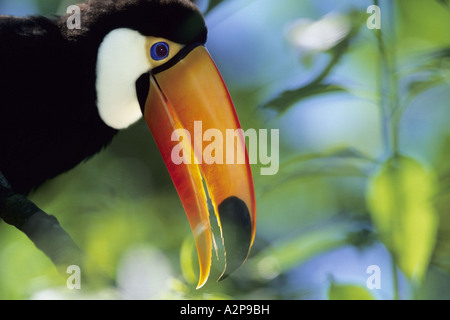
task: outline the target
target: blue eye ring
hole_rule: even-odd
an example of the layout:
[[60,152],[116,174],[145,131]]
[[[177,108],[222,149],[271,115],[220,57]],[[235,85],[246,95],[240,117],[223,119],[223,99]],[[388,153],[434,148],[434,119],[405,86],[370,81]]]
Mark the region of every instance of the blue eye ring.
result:
[[169,46],[167,43],[163,42],[159,42],[154,44],[153,44],[150,51],[152,59],[157,61],[162,60],[168,57],[170,52]]

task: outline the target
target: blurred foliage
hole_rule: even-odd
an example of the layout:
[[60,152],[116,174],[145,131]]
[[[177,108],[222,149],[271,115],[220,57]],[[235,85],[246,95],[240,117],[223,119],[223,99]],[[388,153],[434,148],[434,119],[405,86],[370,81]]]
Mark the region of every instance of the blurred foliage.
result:
[[[354,38],[367,18],[363,13],[356,11],[348,14],[347,18],[349,21],[350,26],[348,30],[345,30],[345,35],[336,45],[325,51],[325,53],[329,55],[329,61],[322,72],[318,74],[318,76],[309,83],[298,88],[285,91],[272,100],[265,103],[261,108],[271,108],[276,110],[281,113],[294,105],[303,99],[310,98],[316,95],[345,91],[345,88],[336,84],[326,83],[327,77],[338,64],[349,48],[351,42]],[[305,63],[311,58],[309,52],[303,59]],[[330,26],[330,27],[339,29],[339,27],[344,28],[338,24]],[[325,19],[324,26],[327,22]],[[333,20],[328,23],[333,23]]]
[[366,288],[353,285],[349,285],[337,284],[333,282],[332,283],[329,290],[329,299],[332,300],[374,300],[373,296],[370,293]]
[[373,221],[382,240],[392,253],[397,264],[408,278],[423,281],[435,243],[438,224],[438,217],[432,203],[432,198],[435,194],[436,186],[433,175],[425,170],[422,166],[411,158],[397,157],[389,160],[382,165],[378,172],[374,174],[370,183],[367,199]]
[[[260,163],[253,166],[258,212],[257,234],[252,252],[246,264],[224,281],[216,283],[222,267],[213,254],[213,270],[209,281],[201,290],[195,290],[198,272],[197,258],[185,213],[146,125],[142,122],[120,133],[109,148],[70,172],[50,181],[30,197],[47,212],[56,216],[63,226],[86,253],[92,281],[79,292],[66,289],[65,280],[48,259],[22,234],[4,223],[0,223],[0,299],[76,299],[81,298],[104,299],[333,299],[450,298],[450,164],[449,96],[450,76],[450,12],[447,0],[380,1],[383,28],[380,32],[366,28],[366,9],[373,1],[353,1],[243,0],[199,1],[207,14],[210,32],[208,45],[229,87],[243,128],[280,128],[280,170],[276,176],[259,176]],[[307,18],[305,28],[319,21],[326,27],[331,13],[340,13],[352,27],[329,48],[309,50],[307,44],[316,45],[323,35],[306,39],[290,39],[287,30],[294,21]],[[0,3],[0,11],[20,7],[24,15],[35,9],[46,16],[64,12],[67,5],[81,2],[74,0],[28,0],[28,9],[6,0]],[[382,290],[366,290],[367,265],[382,265]],[[352,248],[357,259],[333,256],[343,248]],[[98,271],[115,280],[115,288],[105,280],[95,281]],[[382,133],[397,139],[397,149],[387,145]],[[357,112],[344,109],[352,103],[359,105]],[[379,48],[381,38],[386,48],[385,56]],[[386,92],[379,89],[385,84],[393,84]],[[369,106],[376,108],[378,117],[372,116]],[[344,107],[335,112],[338,103]]]
[[217,6],[225,0],[208,0],[208,4],[207,9],[205,12],[206,14],[212,10]]
[[450,5],[450,1],[448,0],[436,0],[438,1],[444,5],[445,6],[449,6]]

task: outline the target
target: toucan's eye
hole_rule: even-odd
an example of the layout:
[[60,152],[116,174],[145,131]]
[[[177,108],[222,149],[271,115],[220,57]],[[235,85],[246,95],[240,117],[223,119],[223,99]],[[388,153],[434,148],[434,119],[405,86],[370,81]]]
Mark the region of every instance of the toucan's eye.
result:
[[167,43],[163,42],[157,42],[159,43],[155,43],[151,48],[151,57],[152,59],[157,61],[162,60],[168,57],[169,53],[169,46]]

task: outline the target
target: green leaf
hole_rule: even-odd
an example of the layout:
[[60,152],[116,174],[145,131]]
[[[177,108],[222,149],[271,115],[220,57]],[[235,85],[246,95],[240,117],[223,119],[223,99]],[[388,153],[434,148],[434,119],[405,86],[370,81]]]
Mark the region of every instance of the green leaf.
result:
[[333,281],[329,289],[328,295],[330,300],[375,300],[374,298],[366,288],[360,286],[344,284],[337,284]]
[[337,148],[324,152],[310,153],[297,156],[282,163],[279,172],[276,176],[271,177],[270,182],[267,186],[261,187],[262,196],[263,195],[285,185],[287,183],[300,179],[304,179],[310,177],[355,177],[366,178],[369,170],[376,162],[375,160],[356,149],[349,147]]
[[253,279],[272,279],[296,266],[297,266],[307,261],[311,258],[317,255],[350,243],[354,234],[360,230],[360,226],[346,221],[336,221],[331,224],[321,224],[316,227],[304,232],[297,236],[292,238],[273,243],[271,246],[261,252],[254,258],[248,261],[243,267]]
[[421,81],[415,81],[409,84],[408,93],[411,97],[414,97],[432,88],[441,84],[445,83],[445,78],[441,75],[437,76],[437,75],[433,76],[429,76],[427,80]]
[[450,6],[450,0],[435,0],[437,1],[441,4],[447,7],[448,9]]
[[332,85],[320,83],[313,83],[297,89],[284,91],[277,97],[270,101],[264,104],[261,108],[266,109],[272,109],[282,113],[289,109],[293,105],[303,100],[317,95],[340,92],[345,92],[346,90],[342,87],[336,85]]
[[357,35],[359,30],[366,20],[366,16],[359,11],[356,10],[349,13],[348,16],[352,23],[351,29],[347,36],[338,44],[329,50],[328,51],[331,57],[329,62],[322,72],[318,74],[316,78],[307,84],[299,88],[292,90],[287,90],[283,92],[275,98],[267,102],[260,107],[262,109],[272,109],[279,112],[281,114],[286,111],[295,104],[303,100],[317,95],[341,92],[348,92],[344,87],[334,84],[326,84],[326,79],[340,62],[342,58],[348,52],[352,39]]
[[311,160],[330,159],[356,159],[365,160],[369,161],[374,162],[375,160],[357,149],[352,147],[337,147],[339,148],[334,148],[324,152],[303,154],[293,158],[289,160],[281,165],[285,166]]
[[209,0],[208,8],[207,9],[205,14],[209,13],[211,11],[217,6],[225,0]]
[[423,166],[413,159],[400,156],[387,160],[370,180],[367,195],[367,202],[373,222],[382,241],[390,251],[399,267],[409,279],[422,281],[425,275],[435,245],[438,226],[438,216],[432,204],[432,199],[436,190],[436,182],[433,174],[429,173]]

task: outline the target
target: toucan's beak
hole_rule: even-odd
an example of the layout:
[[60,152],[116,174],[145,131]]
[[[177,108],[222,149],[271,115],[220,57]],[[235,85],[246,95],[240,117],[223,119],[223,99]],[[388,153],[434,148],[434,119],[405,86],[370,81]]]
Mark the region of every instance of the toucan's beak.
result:
[[225,269],[219,280],[225,277],[237,268],[246,260],[255,237],[256,209],[253,182],[244,138],[230,95],[217,68],[205,47],[200,45],[189,48],[161,67],[154,70],[143,82],[149,82],[149,93],[145,100],[140,99],[145,119],[151,131],[177,190],[192,228],[198,253],[200,270],[198,288],[204,285],[210,273],[213,241],[207,198],[211,199],[212,207],[218,220],[225,251]]

